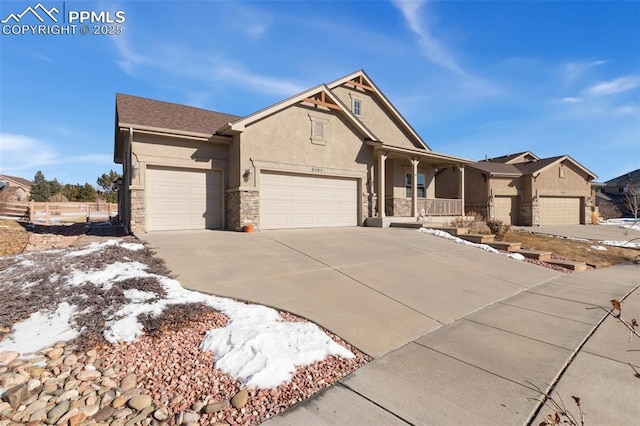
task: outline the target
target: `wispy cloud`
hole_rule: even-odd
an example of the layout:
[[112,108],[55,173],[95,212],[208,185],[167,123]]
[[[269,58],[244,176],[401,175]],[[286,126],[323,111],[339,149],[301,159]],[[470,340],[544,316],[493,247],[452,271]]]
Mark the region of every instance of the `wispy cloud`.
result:
[[246,69],[245,67],[225,59],[222,54],[212,52],[204,53],[179,44],[167,44],[146,46],[145,51],[150,53],[145,54],[139,53],[128,38],[120,37],[115,37],[113,41],[119,56],[115,63],[126,73],[134,76],[139,69],[147,67],[162,71],[172,75],[177,75],[212,85],[218,83],[222,83],[238,87],[247,88],[258,93],[274,94],[281,96],[289,96],[302,91],[308,87],[292,82],[288,79],[284,79],[261,75]]
[[417,35],[420,46],[421,45],[423,52],[428,59],[435,64],[457,74],[463,75],[467,75],[466,71],[461,67],[447,47],[436,38],[425,24],[421,16],[426,0],[392,0],[393,5],[401,11],[411,31]]
[[77,155],[64,155],[53,148],[45,141],[32,137],[20,134],[0,133],[0,170],[8,173],[12,172],[18,174],[24,171],[30,171],[45,166],[64,164],[83,163],[97,163],[107,165],[113,165],[113,160],[111,155],[105,154],[93,153]]
[[582,102],[582,99],[577,97],[564,97],[563,99],[562,97],[562,102],[567,103],[575,103]]
[[0,133],[0,170],[19,172],[41,166],[55,163],[57,157],[54,151],[46,144],[39,140],[28,136],[18,134]]
[[35,51],[29,50],[31,51],[26,51],[25,53],[34,58],[44,62],[53,63],[54,61],[49,57],[45,55]]
[[636,76],[625,76],[609,81],[603,81],[585,89],[585,93],[589,95],[608,95],[626,92],[635,89],[640,86],[640,77]]
[[639,105],[627,104],[629,105],[624,105],[613,109],[612,112],[615,115],[640,115],[640,107]]
[[606,60],[586,60],[582,61],[572,62],[564,64],[563,69],[562,69],[564,78],[566,82],[571,83],[577,80],[581,77],[591,68],[608,63]]

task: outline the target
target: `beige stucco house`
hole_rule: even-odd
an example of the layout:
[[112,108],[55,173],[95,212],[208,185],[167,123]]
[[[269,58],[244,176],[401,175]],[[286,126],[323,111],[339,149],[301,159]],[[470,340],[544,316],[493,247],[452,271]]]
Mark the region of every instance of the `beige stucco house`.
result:
[[[466,213],[473,211],[480,213],[485,217],[499,219],[509,224],[531,226],[557,224],[583,224],[591,222],[591,212],[595,210],[595,195],[591,183],[597,176],[567,155],[545,158],[540,158],[528,151],[484,160],[468,165],[464,174],[465,202]],[[460,179],[459,175],[455,170],[441,169],[437,175],[436,196],[446,197],[456,192]]]
[[32,183],[29,180],[19,177],[0,174],[0,199],[9,202],[27,202],[29,198]]
[[248,223],[262,229],[369,225],[382,226],[389,223],[389,217],[416,220],[419,216],[448,217],[463,214],[464,181],[444,199],[436,198],[435,172],[444,167],[453,168],[458,175],[464,176],[464,165],[473,161],[433,152],[362,69],[328,84],[321,84],[250,115],[243,117],[121,94],[116,95],[115,161],[123,165],[123,181],[120,191],[121,217],[133,232],[203,228],[238,230]]

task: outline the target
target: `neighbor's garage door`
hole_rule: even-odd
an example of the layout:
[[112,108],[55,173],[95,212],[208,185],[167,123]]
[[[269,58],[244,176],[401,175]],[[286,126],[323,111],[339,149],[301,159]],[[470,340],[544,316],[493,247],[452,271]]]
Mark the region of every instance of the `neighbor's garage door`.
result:
[[540,225],[571,224],[580,224],[581,213],[581,199],[578,197],[571,198],[557,197],[540,197]]
[[219,172],[209,172],[172,169],[148,168],[146,172],[147,181],[146,186],[147,205],[146,210],[146,226],[148,231],[166,230],[215,229],[222,227],[221,212],[221,181]]
[[506,224],[512,225],[516,225],[518,220],[517,211],[518,213],[518,208],[517,197],[509,196],[496,196],[494,199],[494,217],[497,219],[502,221]]
[[262,172],[260,176],[260,229],[304,228],[317,227],[357,226],[357,184],[356,180],[287,174]]

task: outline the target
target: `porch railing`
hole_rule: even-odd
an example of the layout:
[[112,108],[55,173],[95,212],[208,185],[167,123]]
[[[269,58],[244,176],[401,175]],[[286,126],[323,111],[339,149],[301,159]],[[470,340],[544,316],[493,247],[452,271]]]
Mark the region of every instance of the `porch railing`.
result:
[[436,199],[417,198],[417,205],[418,215],[422,214],[423,210],[426,216],[462,216],[462,200],[458,199],[444,199],[440,198]]

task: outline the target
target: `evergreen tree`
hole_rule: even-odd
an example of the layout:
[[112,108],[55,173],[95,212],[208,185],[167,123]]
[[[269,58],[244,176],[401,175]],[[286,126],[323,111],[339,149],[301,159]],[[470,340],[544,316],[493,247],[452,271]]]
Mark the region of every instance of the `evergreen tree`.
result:
[[44,175],[41,171],[37,171],[34,177],[30,192],[30,200],[38,202],[46,202],[52,194],[51,191],[51,185],[46,179]]
[[61,188],[61,193],[70,201],[78,201],[80,198],[80,194],[81,186],[78,184],[66,184]]
[[122,176],[113,170],[110,170],[109,173],[104,173],[97,178],[97,183],[102,189],[102,195],[106,201],[112,203],[116,203],[118,200],[117,190],[114,187],[114,182]]
[[80,189],[80,193],[79,195],[80,201],[85,202],[89,202],[96,201],[97,197],[97,193],[95,188],[90,184],[89,183],[85,183]]

